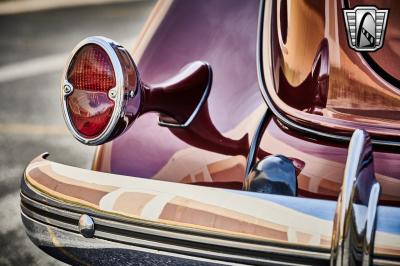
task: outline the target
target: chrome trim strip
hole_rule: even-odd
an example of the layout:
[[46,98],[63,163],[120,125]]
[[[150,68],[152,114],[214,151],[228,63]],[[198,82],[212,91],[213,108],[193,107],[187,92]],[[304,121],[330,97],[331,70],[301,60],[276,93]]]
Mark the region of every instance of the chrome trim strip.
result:
[[250,173],[257,160],[257,154],[259,150],[259,148],[260,142],[264,134],[265,130],[267,126],[267,121],[272,117],[272,113],[268,107],[265,113],[261,119],[258,124],[258,126],[252,140],[246,162],[245,176],[244,177],[243,187],[244,189],[247,185],[247,180],[248,176]]
[[363,261],[363,265],[370,265],[372,261],[374,249],[374,245],[375,241],[374,240],[376,228],[377,220],[377,209],[379,201],[379,197],[381,192],[381,188],[378,182],[372,186],[371,191],[369,197],[368,207],[367,211],[366,224],[363,247],[364,249]]
[[[122,216],[81,206],[77,204],[56,200],[33,188],[24,177],[21,183],[21,208],[26,214],[35,219],[62,229],[78,233],[78,221],[81,214],[88,214],[95,222],[95,237],[128,244],[158,249],[173,250],[173,252],[184,252],[188,248],[193,249],[191,252],[205,257],[211,249],[220,259],[235,262],[240,259],[242,263],[263,264],[274,261],[274,263],[295,263],[316,264],[314,262],[321,264],[328,264],[330,256],[329,249],[304,246],[290,245],[263,240],[240,237],[193,228],[183,226],[169,225]],[[233,256],[238,256],[237,260]]]
[[26,232],[30,238],[37,246],[50,255],[62,261],[72,265],[131,265],[133,261],[139,264],[148,265],[152,264],[154,265],[163,264],[167,261],[172,265],[208,265],[211,263],[216,263],[224,265],[243,265],[237,263],[227,262],[196,257],[167,252],[154,249],[143,248],[135,246],[118,243],[101,239],[87,238],[83,238],[79,234],[61,229],[57,227],[46,224],[34,219],[22,212],[21,217],[23,223],[26,229]]
[[387,260],[383,259],[378,259],[374,258],[373,261],[373,265],[380,266],[400,266],[400,262],[396,261]]
[[[276,246],[260,245],[262,244],[240,242],[233,239],[221,239],[215,238],[211,235],[198,235],[194,233],[184,233],[172,230],[167,230],[156,227],[146,227],[145,224],[136,224],[111,220],[92,214],[91,216],[95,223],[95,231],[94,238],[106,240],[124,244],[132,245],[144,248],[150,248],[183,255],[197,256],[202,258],[232,262],[261,265],[265,264],[296,265],[304,264],[302,265],[315,264],[327,264],[329,260],[329,253],[323,253],[315,251],[304,251]],[[39,222],[78,234],[78,222],[80,215],[85,212],[78,213],[46,205],[35,200],[31,199],[21,192],[21,210],[24,215]]]
[[265,130],[268,125],[267,121],[272,118],[273,114],[269,108],[267,108],[267,109],[263,116],[260,120],[257,128],[252,140],[246,160],[246,164],[245,173],[243,180],[242,190],[247,191],[248,191],[250,187],[249,180],[249,176],[251,172],[257,161],[257,157],[261,140],[264,134]]
[[[271,18],[272,6],[272,1],[261,0],[260,3],[259,17],[257,39],[257,70],[259,86],[263,97],[268,107],[279,120],[288,127],[295,130],[306,134],[310,134],[319,137],[325,138],[339,142],[344,142],[348,143],[352,137],[328,133],[305,127],[293,121],[281,113],[275,106],[268,92],[268,87],[273,88],[275,87],[273,76],[272,60],[269,60],[268,67],[264,69],[263,62],[263,54],[267,58],[272,58],[271,53],[272,49],[271,46],[272,45],[271,40],[266,40],[266,51],[263,50],[263,36],[271,36],[271,28],[264,28],[263,25],[265,16]],[[400,147],[400,142],[390,141],[385,140],[373,139],[371,143],[378,145],[392,147]]]
[[[124,78],[121,64],[114,49],[121,45],[114,41],[105,37],[99,36],[92,36],[94,37],[89,37],[81,41],[72,51],[67,61],[66,62],[62,76],[61,85],[61,100],[64,119],[69,130],[77,140],[88,145],[96,145],[103,142],[109,137],[116,125],[122,112],[124,97]],[[66,97],[71,93],[65,94],[64,91],[64,85],[71,85],[67,79],[67,75],[69,67],[73,58],[80,48],[88,44],[95,44],[103,48],[109,57],[112,63],[116,80],[116,86],[110,90],[116,90],[117,93],[115,98],[109,98],[115,101],[115,106],[110,120],[107,126],[99,136],[92,138],[86,138],[81,136],[75,129],[70,120],[66,103]]]
[[[25,174],[21,181],[21,199],[26,198],[34,204],[25,204],[21,208],[29,209],[48,225],[59,223],[58,227],[63,232],[78,232],[78,220],[81,214],[87,214],[95,220],[105,220],[107,224],[101,224],[100,232],[108,233],[107,238],[114,242],[115,237],[124,236],[123,240],[134,248],[140,248],[134,245],[137,238],[141,241],[148,240],[150,244],[155,243],[151,248],[155,250],[159,249],[158,244],[171,245],[179,251],[181,247],[190,247],[200,251],[213,250],[230,258],[231,254],[243,256],[250,259],[258,258],[287,262],[301,262],[313,264],[329,264],[331,247],[318,247],[299,244],[282,242],[209,230],[186,224],[165,223],[164,220],[154,220],[142,219],[137,216],[127,216],[110,210],[84,205],[72,197],[61,199],[62,195],[49,194],[43,190],[29,182],[30,176]],[[398,240],[400,235],[398,230],[400,209],[392,207],[378,206],[377,229],[373,262],[386,263],[396,263],[400,262]],[[37,157],[28,168],[39,169],[41,165],[46,170],[51,165],[56,163],[49,164]],[[328,207],[331,214],[334,212],[333,201],[326,205],[320,205],[320,208]],[[88,175],[88,172],[82,169],[74,174],[80,176]],[[68,166],[57,173],[68,176]],[[37,237],[41,238],[44,232],[35,232]],[[36,176],[51,174],[38,171]],[[328,231],[332,230],[333,225],[330,221]],[[269,212],[268,208],[262,208],[258,210]],[[96,236],[95,240],[102,240],[103,238]],[[39,203],[42,208],[36,207],[35,203]],[[93,178],[93,184],[105,184],[96,182]],[[108,174],[100,174],[106,179]],[[333,220],[333,215],[330,216],[329,221]],[[181,188],[190,185],[180,185]],[[60,246],[65,249],[70,246]],[[235,192],[240,194],[249,192]],[[197,188],[205,191],[206,188]],[[118,179],[113,178],[112,183]],[[371,244],[375,241],[371,238]],[[309,199],[311,204],[313,199]],[[304,202],[300,205],[305,206]]]
[[372,146],[369,135],[366,131],[357,129],[353,134],[350,143],[341,192],[339,196],[334,223],[332,243],[331,265],[370,265],[372,261],[376,223],[377,217],[377,209],[380,190],[380,186],[375,177],[373,161]]

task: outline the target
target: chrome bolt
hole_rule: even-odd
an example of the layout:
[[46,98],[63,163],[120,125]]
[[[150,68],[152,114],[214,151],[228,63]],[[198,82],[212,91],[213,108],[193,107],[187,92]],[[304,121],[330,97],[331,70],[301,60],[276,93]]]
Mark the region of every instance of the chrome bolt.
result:
[[80,217],[78,225],[80,234],[86,238],[92,238],[94,235],[94,231],[95,231],[94,227],[94,223],[93,219],[89,216],[85,214],[84,214]]
[[66,94],[70,94],[72,91],[72,87],[70,85],[66,84],[64,86],[64,93]]
[[116,98],[117,94],[116,90],[112,89],[113,90],[110,90],[108,94],[109,98],[114,99]]

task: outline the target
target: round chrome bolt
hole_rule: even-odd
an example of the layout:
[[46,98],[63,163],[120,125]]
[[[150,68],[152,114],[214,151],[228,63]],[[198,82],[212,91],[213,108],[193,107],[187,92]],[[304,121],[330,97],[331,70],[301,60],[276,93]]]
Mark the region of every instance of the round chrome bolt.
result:
[[72,91],[72,87],[70,85],[66,84],[65,86],[64,84],[64,93],[66,94],[70,94]]
[[116,90],[112,89],[113,90],[110,90],[108,94],[109,96],[109,98],[114,99],[116,98],[117,94]]
[[94,227],[94,223],[93,219],[89,216],[85,214],[82,214],[79,220],[79,225],[78,223],[79,230],[82,235],[83,236],[87,238],[92,238],[94,235],[94,231],[95,231]]

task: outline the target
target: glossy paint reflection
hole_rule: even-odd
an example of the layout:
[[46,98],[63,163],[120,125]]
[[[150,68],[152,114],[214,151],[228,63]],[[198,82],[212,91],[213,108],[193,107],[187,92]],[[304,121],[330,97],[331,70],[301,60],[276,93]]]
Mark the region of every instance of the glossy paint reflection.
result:
[[151,112],[156,112],[160,113],[159,123],[163,126],[184,128],[188,127],[206,102],[212,86],[212,68],[208,63],[200,61],[193,61],[182,67],[180,71],[167,80],[159,84],[151,84],[142,82],[143,97],[142,100],[142,113]]
[[272,155],[258,161],[254,166],[248,177],[246,179],[244,189],[248,191],[289,196],[297,196],[297,183],[296,170],[291,160],[283,155]]
[[[304,167],[298,175],[298,192],[300,196],[312,197],[330,199],[336,201],[337,197],[340,192],[348,149],[348,145],[344,144],[337,144],[326,141],[316,140],[294,131],[289,130],[282,126],[277,120],[273,119],[268,125],[259,146],[271,154],[282,154],[290,158],[300,158],[304,163]],[[400,166],[397,161],[400,160],[400,154],[396,153],[388,153],[377,150],[375,150],[373,155],[375,164],[375,171],[376,177],[382,188],[382,194],[380,198],[381,204],[385,204],[399,206],[400,199],[398,192],[400,189],[400,179],[398,178],[400,171]]]
[[[149,43],[139,63],[142,79],[156,84],[176,74],[182,66],[196,58],[206,60],[213,68],[213,85],[207,103],[193,122],[194,129],[188,134],[177,128],[172,134],[170,129],[158,126],[158,116],[149,113],[141,116],[127,133],[112,142],[100,147],[95,158],[94,169],[100,171],[175,182],[228,188],[241,190],[246,170],[246,159],[249,142],[253,139],[267,108],[260,94],[257,76],[255,47],[257,30],[257,15],[259,3],[248,1],[232,1],[208,1],[208,5],[179,1],[170,7],[154,36]],[[298,195],[302,197],[312,197],[336,200],[340,191],[346,160],[348,145],[316,139],[311,136],[291,130],[275,119],[267,119],[265,125],[265,133],[261,135],[260,145],[254,162],[271,154],[281,154],[289,158],[295,163],[298,180]],[[376,175],[382,186],[381,203],[395,205],[399,205],[400,177],[400,153],[388,152],[381,149],[374,152]],[[227,23],[217,23],[210,17],[215,17]],[[203,31],[212,27],[214,31]],[[310,69],[314,61],[310,61]]]
[[[240,189],[243,180],[245,160],[249,146],[249,141],[258,123],[258,117],[252,117],[250,121],[245,121],[262,103],[258,86],[255,68],[255,46],[250,44],[256,42],[257,20],[258,2],[228,1],[209,1],[206,6],[201,2],[175,1],[169,8],[166,18],[162,21],[146,49],[138,64],[142,80],[152,84],[159,84],[176,74],[182,67],[196,59],[208,62],[213,68],[213,83],[208,100],[190,126],[184,130],[177,128],[171,129],[158,126],[158,117],[153,114],[147,113],[135,121],[131,129],[111,144],[103,148],[103,159],[109,161],[110,168],[105,170],[137,176],[175,181],[187,180],[186,182],[238,181]],[[100,169],[107,164],[100,163]],[[185,165],[179,168],[176,163]],[[212,27],[213,31],[205,30]],[[233,80],[234,76],[241,77]],[[104,156],[109,153],[111,157]]]
[[[313,62],[312,69],[305,79],[297,86],[291,86],[290,82],[282,72],[279,73],[279,80],[280,88],[278,95],[283,101],[292,107],[312,114],[323,115],[322,110],[326,107],[328,94],[329,74],[329,51],[327,39],[323,39],[320,44]],[[299,99],[303,99],[300,102]]]
[[[265,71],[269,69],[271,63],[272,68],[271,72],[265,72],[265,79],[274,81],[273,85],[269,84],[267,93],[281,113],[289,117],[295,122],[317,130],[349,136],[355,128],[364,128],[375,138],[398,141],[400,126],[400,90],[386,81],[370,66],[364,63],[362,56],[348,47],[345,28],[341,12],[343,7],[340,1],[292,1],[288,0],[286,5],[279,1],[266,4],[264,18],[264,36],[262,40],[262,45],[264,53],[262,60]],[[312,78],[316,69],[321,71],[317,82],[316,77]],[[287,13],[287,22],[280,20],[285,12]],[[288,24],[287,33],[282,32],[282,26]],[[282,12],[283,7],[288,10]],[[271,54],[267,53],[270,49]]]

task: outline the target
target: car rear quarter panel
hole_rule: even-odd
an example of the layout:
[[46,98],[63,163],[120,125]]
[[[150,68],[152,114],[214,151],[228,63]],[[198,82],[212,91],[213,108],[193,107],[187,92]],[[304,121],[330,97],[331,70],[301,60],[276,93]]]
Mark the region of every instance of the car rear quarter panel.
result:
[[[170,130],[158,125],[158,117],[154,114],[146,114],[139,118],[127,133],[116,140],[98,148],[92,169],[105,172],[184,183],[203,184],[241,189],[249,143],[261,118],[267,108],[261,96],[257,74],[257,60],[256,56],[259,1],[222,0],[190,1],[177,0],[157,8],[155,16],[159,21],[146,28],[134,53],[140,53],[138,65],[142,80],[151,83],[159,83],[177,73],[181,67],[194,60],[208,61],[213,68],[213,83],[208,102],[208,108],[194,122],[201,126],[201,131],[191,130]],[[306,165],[298,177],[299,195],[336,200],[342,181],[347,153],[347,144],[340,144],[316,139],[290,130],[274,119],[271,119],[261,142],[261,148],[265,153],[280,154],[299,159]],[[400,163],[400,156],[397,151],[385,151],[375,150],[374,156],[377,179],[381,183],[383,191],[381,199],[388,204],[397,205],[400,200]]]

